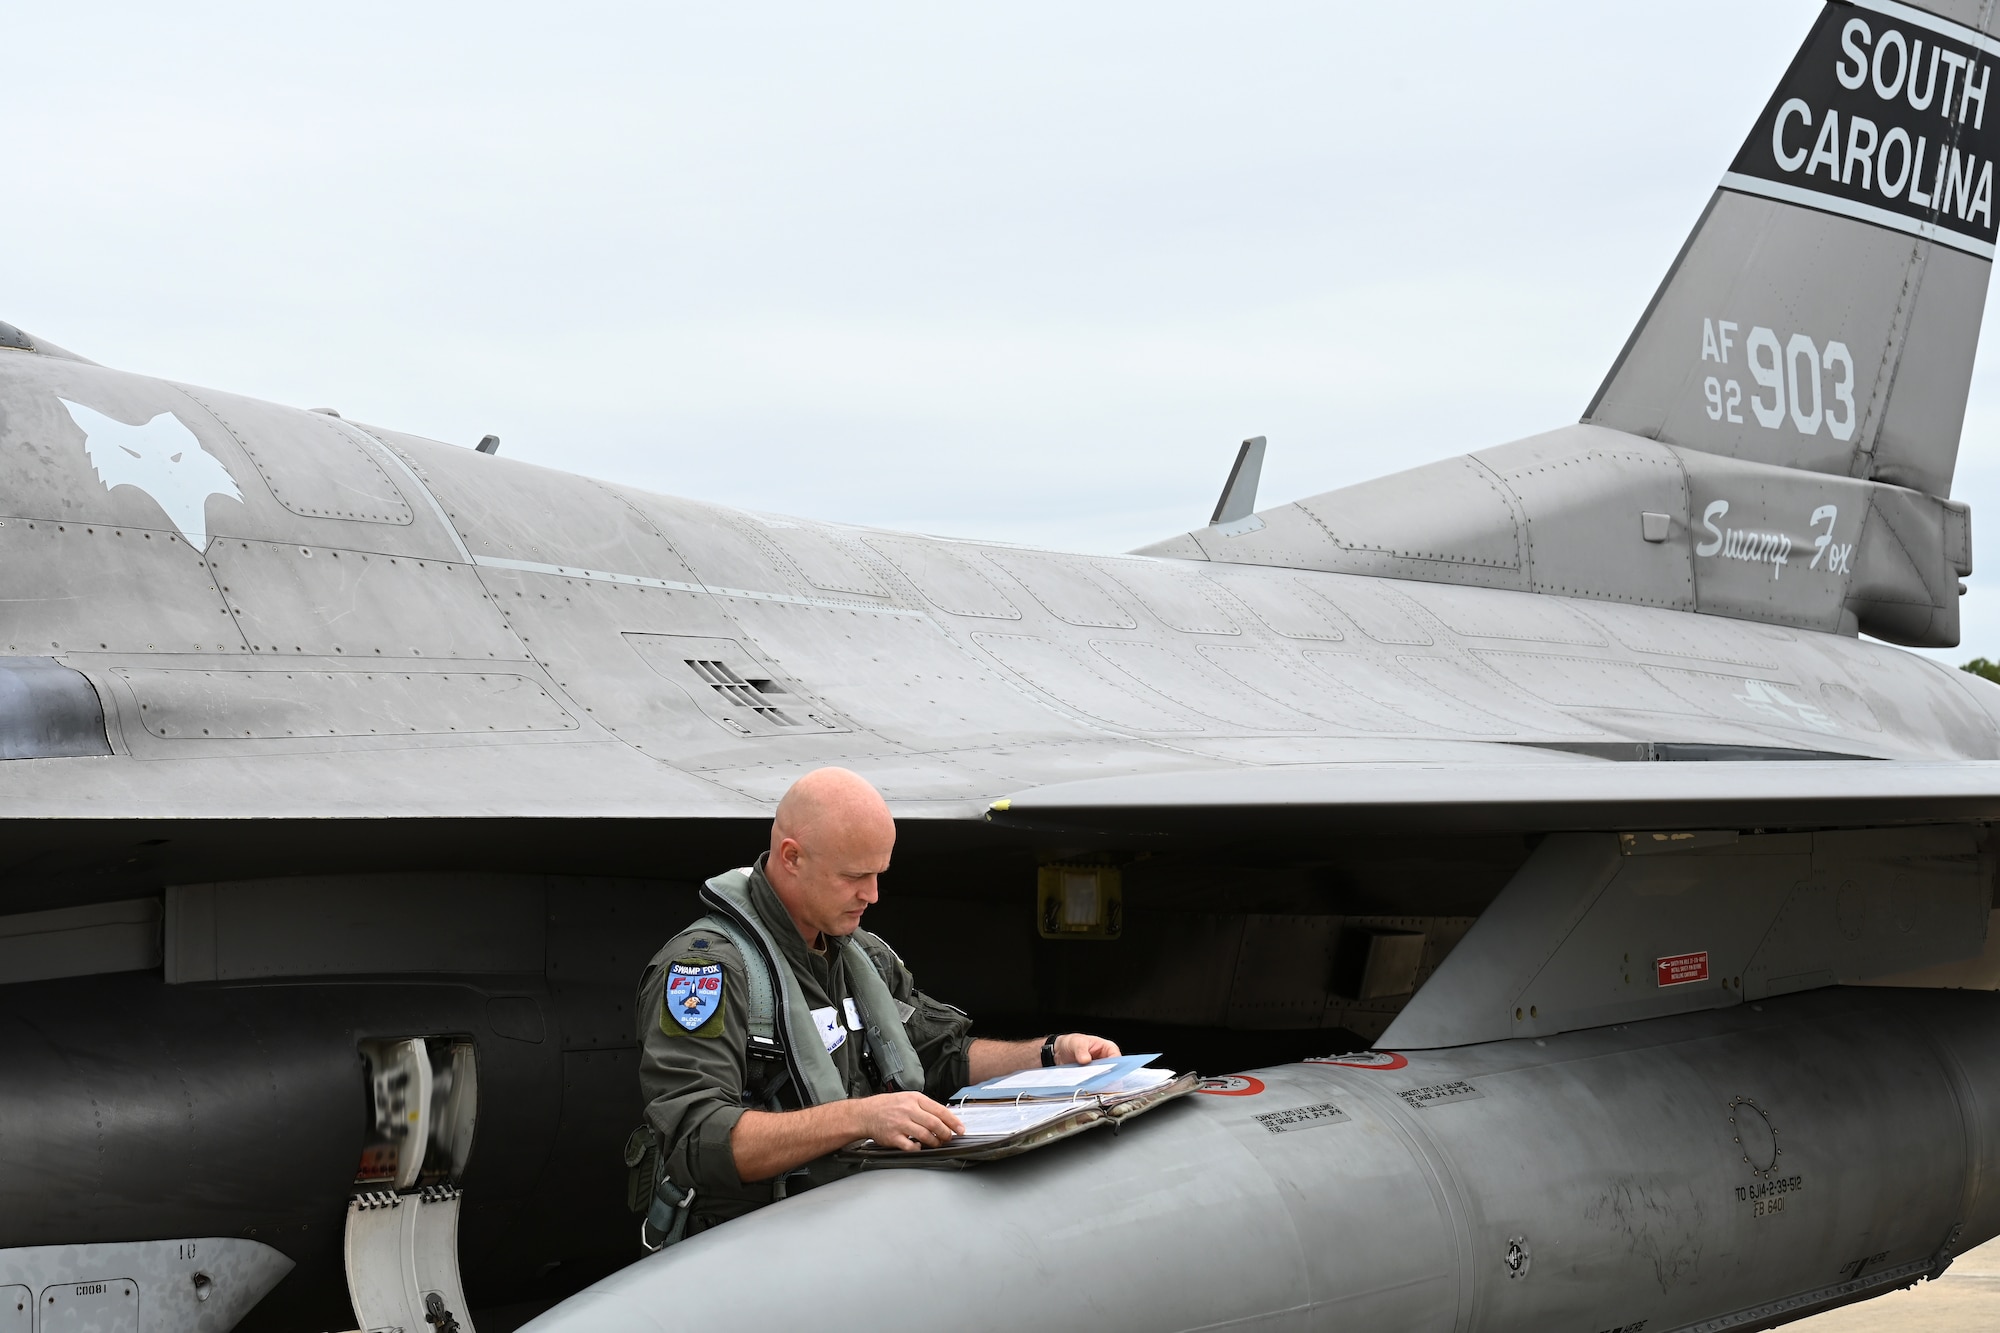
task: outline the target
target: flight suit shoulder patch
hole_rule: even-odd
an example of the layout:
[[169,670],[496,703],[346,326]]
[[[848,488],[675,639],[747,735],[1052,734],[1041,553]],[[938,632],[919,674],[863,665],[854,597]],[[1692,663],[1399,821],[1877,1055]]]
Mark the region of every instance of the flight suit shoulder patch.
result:
[[711,957],[695,956],[676,960],[669,965],[663,992],[659,1025],[663,1034],[713,1038],[723,1036],[726,977],[722,964]]

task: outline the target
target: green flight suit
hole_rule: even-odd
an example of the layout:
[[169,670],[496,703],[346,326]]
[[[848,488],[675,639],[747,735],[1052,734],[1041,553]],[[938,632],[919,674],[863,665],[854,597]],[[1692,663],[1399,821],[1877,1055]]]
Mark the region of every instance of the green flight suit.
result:
[[[740,953],[730,941],[709,930],[693,926],[675,937],[653,957],[640,979],[636,1009],[641,1049],[639,1079],[648,1121],[664,1146],[666,1171],[676,1184],[697,1191],[689,1222],[689,1235],[773,1201],[772,1182],[746,1183],[736,1173],[729,1135],[746,1108],[750,1063],[746,1013],[747,979]],[[749,898],[797,981],[808,1009],[832,1009],[845,1036],[830,1053],[849,1097],[866,1097],[884,1090],[872,1083],[860,1033],[846,1031],[844,1000],[851,998],[841,949],[818,954],[807,947],[763,873],[762,856],[750,876]],[[903,1027],[925,1070],[925,1093],[939,1101],[969,1082],[970,1017],[916,989],[911,972],[891,948],[864,930],[853,937],[868,953],[893,997],[910,1010]],[[671,963],[721,964],[724,989],[719,1012],[691,1032],[664,1010],[666,977]],[[807,1165],[804,1176],[787,1181],[788,1194],[836,1179],[859,1168],[826,1157]],[[787,1110],[802,1104],[788,1084],[780,1104]]]

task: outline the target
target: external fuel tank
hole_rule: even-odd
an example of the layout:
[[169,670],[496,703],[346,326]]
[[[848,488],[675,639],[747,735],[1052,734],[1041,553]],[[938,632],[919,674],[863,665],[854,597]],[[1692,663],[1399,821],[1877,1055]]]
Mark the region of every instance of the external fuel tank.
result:
[[2000,994],[1843,988],[1643,1023],[1446,1050],[1330,1057],[1225,1078],[1110,1135],[1090,1135],[1012,1160],[957,1170],[875,1170],[720,1227],[615,1273],[527,1326],[536,1333],[781,1328],[814,1308],[846,1310],[871,1329],[1374,1330],[1441,1333],[1764,1328],[1940,1273],[1954,1254],[2000,1232],[1994,1153],[2000,1138]]

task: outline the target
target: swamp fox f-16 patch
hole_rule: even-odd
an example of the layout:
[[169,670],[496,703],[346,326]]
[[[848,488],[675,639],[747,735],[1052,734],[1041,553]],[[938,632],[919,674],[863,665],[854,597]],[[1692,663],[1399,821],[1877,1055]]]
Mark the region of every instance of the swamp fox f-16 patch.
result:
[[724,992],[724,975],[721,963],[702,960],[681,960],[673,963],[668,972],[662,1005],[662,1031],[670,1033],[665,1021],[670,1018],[682,1030],[698,1036],[719,1036],[722,1032],[722,1008]]

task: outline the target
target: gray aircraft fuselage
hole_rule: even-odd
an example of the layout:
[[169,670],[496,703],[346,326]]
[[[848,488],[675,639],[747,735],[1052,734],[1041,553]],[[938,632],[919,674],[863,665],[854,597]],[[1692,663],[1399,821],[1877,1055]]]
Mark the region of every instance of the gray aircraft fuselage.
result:
[[[2000,818],[2000,687],[1891,646],[1955,644],[1970,513],[1949,496],[1995,234],[1982,94],[1987,19],[1876,3],[1827,7],[1582,421],[1540,436],[1260,510],[1242,461],[1213,523],[1120,557],[889,532],[661,496],[387,429],[101,367],[0,325],[0,1069],[0,1299],[0,1330],[344,1327],[366,1294],[353,1213],[450,1208],[462,1271],[432,1285],[499,1328],[547,1307],[544,1330],[663,1327],[668,1314],[759,1327],[810,1298],[887,1302],[873,1326],[1181,1328],[1666,1329],[1762,1327],[1915,1280],[2000,1229],[1991,822]],[[744,1219],[606,1278],[638,1256],[620,1149],[638,1116],[632,984],[658,944],[695,916],[698,881],[756,855],[778,794],[824,763],[866,774],[899,815],[902,842],[870,924],[992,1036],[1091,1025],[1183,1068],[1252,1070],[1107,1135],[961,1173],[872,1172]],[[912,1278],[900,1249],[853,1257],[810,1236],[937,1236],[937,1261]],[[1073,931],[1042,888],[1056,869],[1119,885]],[[1917,39],[1953,89],[1908,84]],[[969,1277],[1005,1260],[1026,1288]]]

